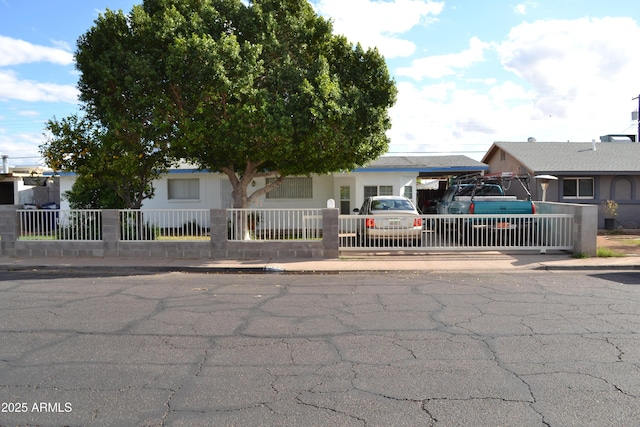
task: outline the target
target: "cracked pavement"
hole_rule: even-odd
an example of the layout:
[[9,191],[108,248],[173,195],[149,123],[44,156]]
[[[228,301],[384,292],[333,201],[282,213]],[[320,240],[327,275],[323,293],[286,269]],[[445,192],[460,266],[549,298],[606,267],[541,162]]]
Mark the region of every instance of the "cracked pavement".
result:
[[90,273],[20,271],[0,273],[0,425],[81,426],[302,426],[470,426],[638,426],[640,422],[640,272],[451,272],[291,275],[96,272]]

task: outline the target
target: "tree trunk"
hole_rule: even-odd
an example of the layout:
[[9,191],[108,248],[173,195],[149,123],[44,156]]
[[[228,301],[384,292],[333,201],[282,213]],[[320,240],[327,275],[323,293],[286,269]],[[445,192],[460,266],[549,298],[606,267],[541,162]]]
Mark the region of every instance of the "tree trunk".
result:
[[[239,179],[234,171],[228,170],[223,170],[228,176],[232,185],[232,191],[233,209],[247,209],[249,206],[249,200],[247,196],[247,191],[248,183],[246,181],[245,176]],[[251,240],[251,235],[249,227],[249,220],[243,210],[234,214],[231,219],[232,234],[234,238],[238,239],[238,236],[242,236],[242,240]]]
[[[241,177],[231,168],[223,168],[220,170],[227,175],[232,185],[232,189],[233,208],[238,209],[248,209],[256,199],[281,185],[285,178],[276,171],[270,172],[257,172],[261,164],[248,161]],[[237,237],[241,231],[244,240],[251,240],[250,223],[257,223],[259,220],[254,213],[247,212],[246,215],[236,215],[236,218],[232,219],[232,229]],[[256,190],[249,197],[248,192],[248,188],[255,178],[266,178],[268,177],[277,177],[275,181],[264,187]]]

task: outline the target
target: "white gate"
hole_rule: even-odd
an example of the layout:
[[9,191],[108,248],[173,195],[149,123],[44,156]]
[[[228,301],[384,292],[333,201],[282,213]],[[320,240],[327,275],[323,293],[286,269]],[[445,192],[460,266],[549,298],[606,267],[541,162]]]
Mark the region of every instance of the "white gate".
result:
[[518,215],[423,215],[414,221],[414,227],[408,227],[392,215],[365,216],[361,215],[340,215],[340,251],[359,250],[407,250],[431,252],[443,251],[492,250],[538,250],[542,252],[549,250],[573,250],[574,216],[570,214],[522,214]]

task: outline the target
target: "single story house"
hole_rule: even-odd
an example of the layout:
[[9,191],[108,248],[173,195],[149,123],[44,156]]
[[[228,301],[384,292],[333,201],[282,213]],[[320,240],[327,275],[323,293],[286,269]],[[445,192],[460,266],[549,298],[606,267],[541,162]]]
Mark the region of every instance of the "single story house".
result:
[[[256,207],[265,208],[326,208],[328,199],[333,199],[341,214],[348,214],[360,207],[366,197],[374,195],[399,195],[408,197],[421,207],[428,206],[443,193],[449,177],[464,174],[486,172],[487,165],[462,155],[444,156],[383,156],[363,167],[347,172],[319,175],[288,177],[278,189],[267,194],[259,200]],[[199,170],[191,165],[183,165],[169,171],[153,183],[156,189],[154,199],[144,200],[143,209],[205,209],[228,208],[232,206],[231,185],[225,174]],[[62,174],[60,178],[60,193],[70,190],[75,180],[75,174]],[[265,178],[260,178],[251,183],[251,188],[259,189],[265,185]],[[68,203],[63,199],[61,203],[61,209],[69,209]]]
[[[613,138],[601,137],[602,142],[540,142],[533,140],[525,142],[494,142],[481,161],[489,165],[489,173],[512,172],[533,176],[550,175],[558,180],[549,180],[545,201],[602,205],[608,200],[614,200],[618,204],[617,227],[634,228],[640,227],[640,144],[630,141],[620,142]],[[531,189],[533,200],[542,200],[542,179],[532,179]],[[598,228],[603,228],[605,213],[600,208]]]

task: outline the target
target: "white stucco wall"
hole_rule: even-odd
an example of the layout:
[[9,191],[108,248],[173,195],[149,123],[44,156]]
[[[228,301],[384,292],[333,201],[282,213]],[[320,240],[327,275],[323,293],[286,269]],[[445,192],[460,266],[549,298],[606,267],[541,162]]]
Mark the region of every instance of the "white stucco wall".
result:
[[[183,169],[178,171],[174,171],[153,182],[155,189],[155,195],[153,199],[144,200],[143,209],[211,209],[226,208],[231,206],[231,187],[226,175],[222,174]],[[408,173],[355,172],[330,175],[313,175],[313,198],[307,199],[268,199],[264,196],[260,197],[254,206],[260,208],[326,208],[328,199],[335,199],[336,207],[340,207],[340,186],[350,186],[350,201],[351,209],[359,208],[364,200],[364,186],[392,186],[394,195],[404,196],[404,187],[408,185],[412,187],[413,192],[412,197],[414,203],[416,198],[416,174]],[[168,200],[168,179],[193,179],[198,178],[200,185],[200,197],[196,200]],[[61,194],[71,189],[76,176],[70,175],[60,177],[60,188]],[[265,178],[257,178],[255,187],[249,186],[249,193],[263,187],[265,183]],[[69,209],[68,201],[61,200],[61,209]]]
[[[404,196],[404,186],[412,186],[412,199],[415,204],[416,200],[416,179],[417,177],[415,173],[397,173],[369,172],[359,172],[346,175],[354,177],[354,184],[352,189],[353,207],[358,209],[364,201],[364,186],[393,186],[393,195]],[[344,178],[346,174],[341,174],[340,177]]]
[[[143,209],[213,209],[222,208],[222,199],[220,182],[223,177],[219,174],[213,174],[208,172],[184,170],[177,172],[173,171],[170,173],[153,182],[155,189],[155,194],[153,198],[145,200],[143,203]],[[199,179],[199,199],[189,200],[169,200],[168,195],[168,181],[171,179]]]
[[71,190],[72,186],[75,181],[76,177],[75,175],[64,175],[59,177],[60,187],[60,208],[63,210],[70,210],[69,202],[64,197],[64,193]]

